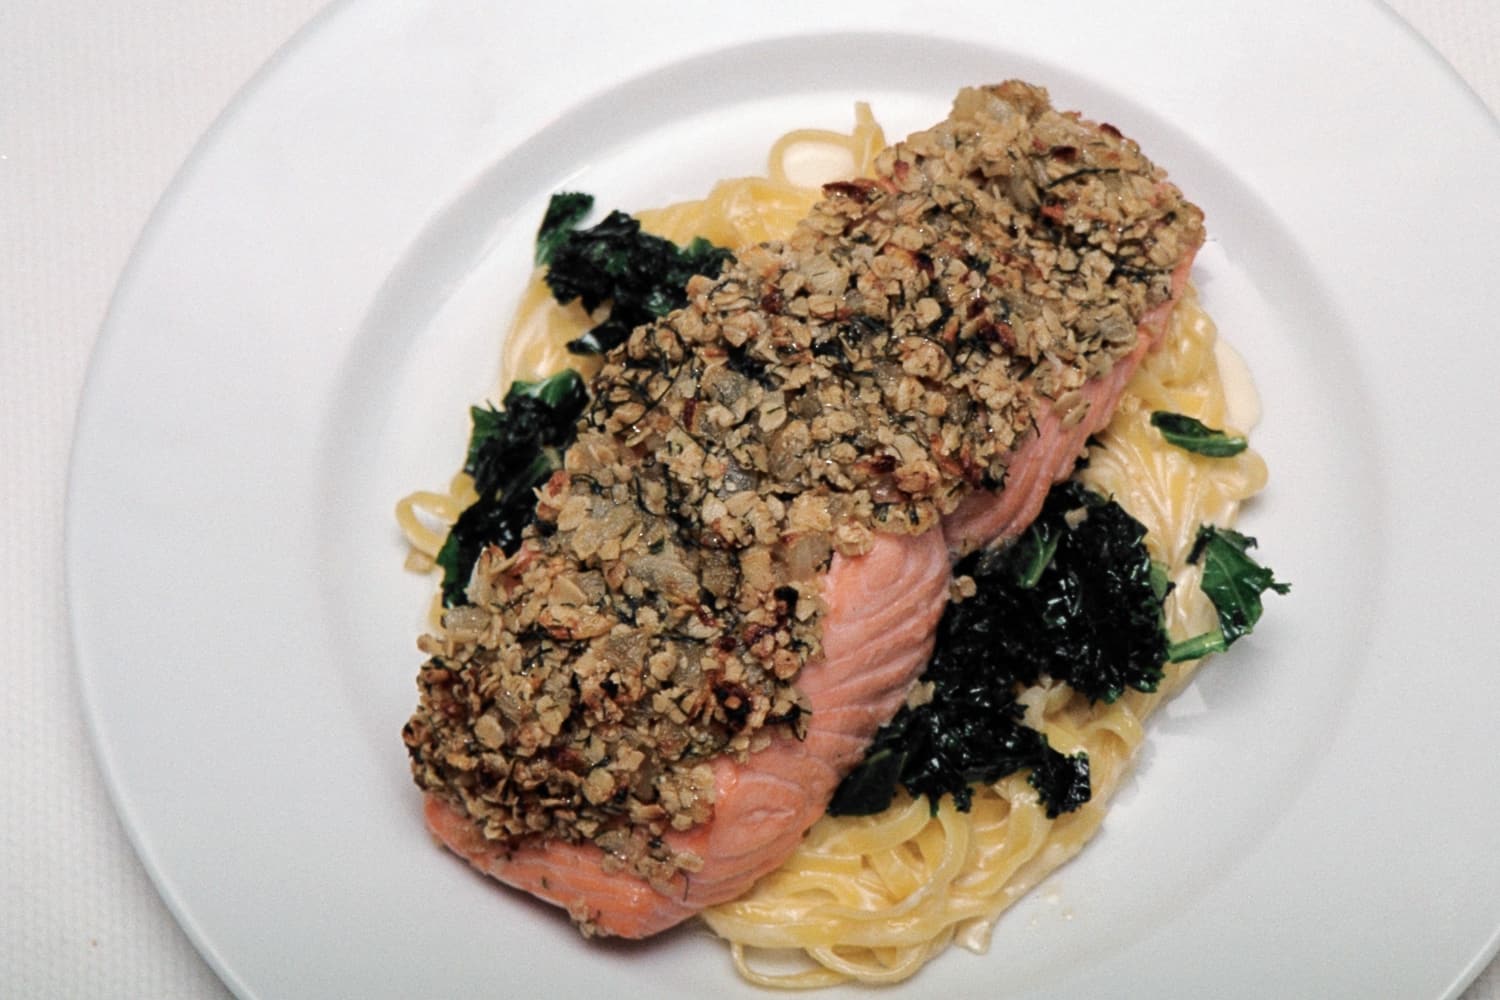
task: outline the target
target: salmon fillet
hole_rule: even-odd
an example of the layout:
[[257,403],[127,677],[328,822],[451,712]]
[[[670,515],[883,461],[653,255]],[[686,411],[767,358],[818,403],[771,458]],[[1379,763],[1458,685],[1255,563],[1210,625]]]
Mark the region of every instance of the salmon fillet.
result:
[[638,940],[659,933],[710,907],[739,897],[793,851],[807,829],[821,817],[834,790],[880,727],[896,713],[930,656],[937,623],[948,597],[949,561],[997,540],[1018,536],[1034,519],[1053,484],[1069,476],[1089,437],[1105,427],[1142,358],[1159,342],[1171,311],[1186,285],[1191,257],[1174,274],[1172,299],[1142,319],[1138,349],[1085,389],[1090,414],[1070,429],[1054,411],[1017,450],[1013,465],[1019,475],[1003,490],[973,492],[944,521],[942,529],[917,536],[879,535],[869,554],[851,560],[836,555],[826,579],[825,659],[803,667],[798,684],[810,702],[811,718],[803,741],[781,734],[742,766],[726,757],[715,762],[715,817],[687,833],[667,835],[674,849],[703,858],[703,867],[664,893],[638,878],[608,868],[603,850],[593,845],[542,839],[511,850],[486,839],[469,818],[437,795],[426,796],[424,818],[437,839],[480,872],[567,910],[575,921],[600,933]]
[[878,179],[829,185],[823,202],[788,241],[745,249],[721,277],[692,279],[688,306],[638,330],[605,363],[566,465],[539,494],[538,525],[514,557],[493,550],[480,559],[466,605],[448,613],[443,635],[423,638],[422,702],[404,732],[429,825],[441,842],[486,874],[562,907],[588,931],[643,938],[742,893],[790,854],[880,726],[895,714],[927,661],[950,586],[950,557],[1020,533],[1115,408],[1125,385],[1160,334],[1202,239],[1201,216],[1119,132],[1052,109],[1043,90],[1015,82],[961,92],[949,120],[882,154]]
[[553,840],[533,841],[511,851],[484,838],[470,819],[436,796],[426,798],[426,821],[440,840],[481,872],[566,909],[575,920],[599,932],[630,938],[647,937],[683,921],[703,908],[738,897],[790,855],[805,832],[822,814],[840,779],[860,758],[876,730],[894,715],[931,654],[936,626],[948,596],[949,562],[939,532],[915,536],[880,535],[868,553],[852,559],[836,556],[825,579],[824,658],[804,666],[798,682],[812,709],[802,741],[783,732],[742,764],[725,755],[714,762],[716,794],[713,820],[688,831],[666,835],[673,848],[702,858],[702,868],[679,876],[665,893],[627,872],[606,868],[604,852],[598,846]]

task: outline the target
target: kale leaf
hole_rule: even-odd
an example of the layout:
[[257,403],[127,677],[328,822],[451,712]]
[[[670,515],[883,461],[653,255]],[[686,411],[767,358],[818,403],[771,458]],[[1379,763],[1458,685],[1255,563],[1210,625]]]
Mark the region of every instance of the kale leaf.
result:
[[1005,549],[971,555],[954,568],[975,580],[976,593],[965,601],[949,605],[940,621],[934,654],[923,678],[934,687],[931,701],[902,711],[877,734],[865,759],[840,785],[828,810],[835,814],[868,814],[889,806],[897,784],[936,803],[948,793],[962,811],[971,805],[971,784],[992,781],[1026,768],[1050,817],[1075,809],[1091,797],[1087,755],[1066,755],[1052,748],[1042,733],[1025,725],[1017,690],[1047,676],[1066,682],[1092,699],[1111,701],[1126,689],[1155,690],[1167,650],[1161,610],[1165,589],[1143,543],[1144,528],[1115,503],[1069,481],[1054,488],[1029,532]]
[[[1162,627],[1162,597],[1153,565],[1144,544],[1145,528],[1118,504],[1069,481],[1053,488],[1035,523],[1018,544],[976,557],[977,575],[960,565],[954,572],[971,572],[977,582],[990,581],[986,594],[970,600],[975,616],[983,608],[984,620],[975,623],[985,637],[970,636],[963,641],[974,653],[991,646],[1023,683],[1032,684],[1045,675],[1065,682],[1091,699],[1112,702],[1127,688],[1152,692],[1161,678],[1166,645]],[[1034,568],[1038,544],[1027,539],[1041,539],[1040,547],[1052,549],[1051,559],[1039,574]],[[1018,586],[997,586],[1015,580]]]
[[464,471],[473,477],[478,499],[461,513],[435,559],[443,572],[442,591],[445,607],[463,603],[468,582],[479,555],[490,545],[498,545],[508,553],[516,551],[523,530],[535,517],[535,492],[562,463],[561,453],[575,438],[577,421],[589,399],[581,378],[571,369],[537,382],[515,381],[504,398],[503,409],[471,407],[472,430]]
[[1231,457],[1244,451],[1248,446],[1247,438],[1239,435],[1229,435],[1223,430],[1211,428],[1195,418],[1167,411],[1154,411],[1150,418],[1151,425],[1158,429],[1169,443],[1188,451],[1209,457]]
[[1256,540],[1231,529],[1202,524],[1189,557],[1189,563],[1203,562],[1201,588],[1215,606],[1220,628],[1172,645],[1168,657],[1174,661],[1195,659],[1210,653],[1223,651],[1254,628],[1263,613],[1262,595],[1268,590],[1284,595],[1290,591],[1290,584],[1276,580],[1272,570],[1257,563],[1247,552],[1257,545]]
[[538,259],[549,264],[545,279],[556,300],[563,305],[578,299],[589,312],[608,300],[612,305],[608,318],[568,345],[570,352],[585,354],[602,353],[623,342],[634,328],[686,305],[686,284],[694,274],[717,275],[732,254],[700,237],[683,247],[642,231],[638,220],[616,210],[590,229],[573,228],[589,208],[578,211],[578,199],[590,197],[569,192],[554,195],[538,237]]
[[593,195],[579,192],[559,192],[552,196],[537,234],[535,249],[535,263],[540,266],[550,263],[558,245],[567,237],[590,211],[594,203]]

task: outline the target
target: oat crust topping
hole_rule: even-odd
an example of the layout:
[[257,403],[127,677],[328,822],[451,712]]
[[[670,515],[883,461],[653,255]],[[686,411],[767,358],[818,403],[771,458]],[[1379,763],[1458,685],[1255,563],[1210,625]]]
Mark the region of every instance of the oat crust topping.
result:
[[697,860],[665,846],[664,833],[692,828],[713,815],[713,757],[753,753],[780,731],[800,732],[808,717],[794,682],[802,665],[820,654],[822,604],[817,581],[835,551],[853,557],[868,549],[874,531],[918,533],[932,529],[969,491],[1003,486],[1011,453],[1049,407],[1076,421],[1088,405],[1080,389],[1135,348],[1140,317],[1170,298],[1172,269],[1202,238],[1202,216],[1118,130],[1051,109],[1045,90],[1016,81],[960,92],[948,119],[882,153],[876,179],[836,183],[789,240],[746,249],[720,276],[693,278],[687,307],[637,331],[607,358],[565,467],[539,492],[538,521],[513,557],[491,549],[476,566],[467,605],[448,610],[441,631],[421,639],[420,704],[403,732],[417,784],[459,806],[501,846],[538,835],[599,844],[610,860],[661,885]]

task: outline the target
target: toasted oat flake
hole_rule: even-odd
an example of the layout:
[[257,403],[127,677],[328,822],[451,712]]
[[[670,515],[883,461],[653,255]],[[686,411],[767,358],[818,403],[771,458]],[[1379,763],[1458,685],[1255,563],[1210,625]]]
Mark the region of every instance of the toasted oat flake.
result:
[[[442,631],[422,639],[421,701],[404,732],[417,784],[468,812],[492,840],[505,844],[536,836],[595,842],[617,864],[661,885],[694,859],[673,855],[661,837],[712,817],[714,757],[747,753],[807,721],[794,681],[801,666],[820,655],[822,609],[817,580],[833,558],[858,556],[877,532],[918,533],[932,529],[969,491],[1001,487],[1014,450],[1048,409],[1082,421],[1087,405],[1079,388],[1134,350],[1140,317],[1170,298],[1171,264],[1201,238],[1201,217],[1128,140],[1051,109],[1044,90],[1013,82],[959,93],[950,118],[881,154],[877,178],[835,184],[791,238],[742,250],[722,274],[691,279],[688,306],[638,330],[606,358],[564,467],[541,492],[537,519],[514,556],[488,552],[477,564],[467,606],[449,611]],[[960,578],[954,597],[973,592]]]

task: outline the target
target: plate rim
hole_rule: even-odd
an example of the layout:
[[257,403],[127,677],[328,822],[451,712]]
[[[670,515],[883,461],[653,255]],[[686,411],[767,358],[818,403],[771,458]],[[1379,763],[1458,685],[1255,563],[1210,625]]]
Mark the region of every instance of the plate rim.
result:
[[[76,467],[79,452],[77,436],[69,460],[64,549],[66,588],[69,599],[69,637],[90,739],[98,765],[136,853],[141,858],[169,909],[219,976],[235,991],[248,996],[248,984],[237,984],[232,971],[212,943],[196,933],[190,915],[182,910],[181,892],[168,889],[173,880],[140,837],[140,817],[132,817],[130,804],[113,769],[98,698],[85,663],[85,626],[72,613],[82,557],[75,551],[75,492],[80,473]],[[118,346],[106,343],[120,321],[116,312],[141,263],[160,234],[161,223],[175,211],[180,191],[194,180],[203,160],[233,126],[244,107],[254,101],[262,86],[355,6],[351,4],[336,4],[319,12],[302,31],[253,77],[206,132],[168,188],[132,252],[102,325],[99,345],[90,359],[84,393],[79,405],[79,428],[84,427],[83,410],[88,406],[104,363],[99,360]],[[1472,960],[1468,969],[1455,982],[1460,990],[1468,974],[1477,974],[1500,948],[1500,924],[1492,930],[1486,949]],[[1439,61],[1447,73],[1458,79],[1449,66]],[[1410,29],[1397,17],[1397,23],[1410,34]]]

